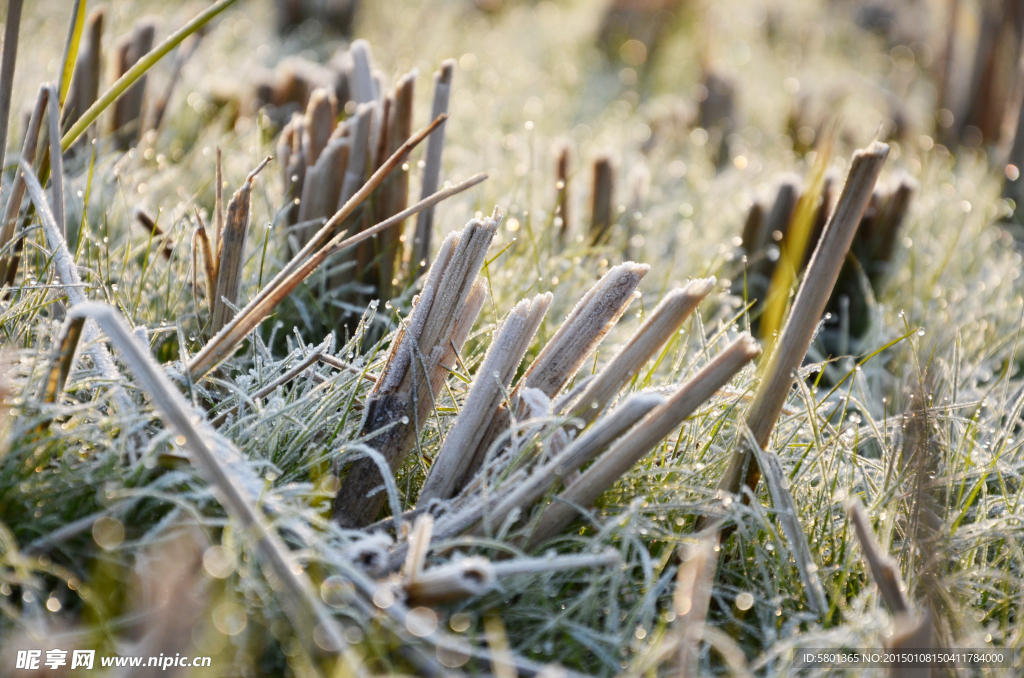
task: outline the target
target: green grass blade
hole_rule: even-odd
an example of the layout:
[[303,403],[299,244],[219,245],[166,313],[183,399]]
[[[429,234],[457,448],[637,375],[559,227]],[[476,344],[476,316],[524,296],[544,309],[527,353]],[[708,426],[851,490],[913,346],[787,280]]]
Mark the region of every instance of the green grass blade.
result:
[[143,57],[111,86],[81,117],[64,136],[61,141],[62,149],[66,152],[82,134],[97,120],[99,116],[154,65],[174,48],[236,2],[238,0],[219,0],[194,18]]

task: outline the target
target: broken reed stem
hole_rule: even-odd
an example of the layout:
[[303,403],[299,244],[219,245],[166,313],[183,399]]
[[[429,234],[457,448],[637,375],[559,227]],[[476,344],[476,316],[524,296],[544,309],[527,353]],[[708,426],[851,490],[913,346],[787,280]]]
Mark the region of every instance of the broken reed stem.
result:
[[[124,149],[141,138],[143,113],[147,75],[143,73],[132,85],[125,90],[120,98],[113,103],[112,131],[119,146]],[[152,20],[142,19],[135,23],[130,33],[122,38],[114,47],[116,62],[115,68],[119,77],[127,72],[151,50],[155,38],[156,26]]]
[[219,0],[192,19],[140,59],[125,73],[91,106],[81,116],[61,139],[61,149],[66,152],[74,143],[110,105],[116,101],[158,61],[187,38],[236,2],[238,0]]
[[256,511],[257,498],[233,475],[240,471],[225,467],[208,441],[215,437],[173,385],[113,308],[100,303],[84,302],[71,307],[68,318],[87,317],[98,322],[112,342],[118,346],[125,361],[135,375],[141,388],[149,394],[154,406],[171,429],[184,437],[192,462],[209,483],[217,489],[217,496],[230,516],[239,523],[241,533],[253,539],[260,558],[274,574],[280,585],[282,607],[308,652],[315,656],[322,656],[325,652],[314,640],[314,630],[328,640],[335,649],[347,647],[340,625],[321,603],[312,583],[281,538]]
[[589,384],[577,400],[573,413],[587,424],[592,422],[623,387],[676,332],[704,298],[713,290],[716,280],[712,277],[690,281],[685,287],[672,290],[666,294],[635,335],[601,372]]
[[48,93],[48,109],[49,133],[47,142],[50,150],[50,159],[51,173],[50,177],[51,187],[52,212],[62,238],[66,239],[66,232],[63,179],[63,155],[57,141],[60,134],[60,117],[59,94],[56,84],[50,83],[45,86]]
[[[436,192],[440,184],[442,155],[445,141],[445,125],[441,125],[428,139],[424,160],[425,164],[422,176],[421,200]],[[419,213],[417,218],[410,265],[411,277],[416,278],[424,270],[430,257],[434,210],[429,208]],[[434,94],[432,106],[431,117],[435,118],[448,112],[453,73],[456,64],[455,60],[450,59],[443,62],[440,69],[434,74]]]
[[197,221],[197,226],[194,232],[199,245],[200,253],[202,257],[208,306],[212,315],[216,294],[218,273],[217,268],[217,261],[214,256],[213,249],[206,227],[197,208],[195,214]]
[[[835,210],[813,254],[781,335],[773,345],[761,380],[745,418],[754,440],[762,449],[766,449],[776,422],[784,406],[794,380],[831,293],[889,151],[887,144],[875,141],[869,147],[854,154],[847,180]],[[748,487],[755,488],[761,475],[756,463],[751,463],[751,451],[743,446],[734,454],[718,488],[731,494],[737,494],[744,481]]]
[[527,549],[532,548],[554,537],[570,524],[577,514],[575,506],[590,507],[593,502],[722,387],[732,379],[735,374],[760,353],[760,348],[755,340],[747,334],[742,334],[658,408],[654,410],[599,458],[577,479],[566,488],[542,513],[530,537]]
[[877,542],[867,516],[862,505],[857,500],[850,500],[847,504],[847,510],[862,550],[863,557],[878,588],[880,595],[893,615],[912,615],[913,610],[906,594],[906,587],[900,576],[898,565]]
[[[548,462],[537,468],[522,482],[510,483],[494,496],[480,501],[475,505],[452,516],[439,529],[439,538],[451,538],[449,525],[462,531],[467,523],[478,523],[475,534],[484,534],[490,530],[481,529],[487,525],[494,527],[501,526],[512,511],[518,509],[524,514],[553,487],[571,477],[574,472],[599,454],[654,409],[665,404],[666,400],[661,394],[641,392],[632,394],[606,416],[599,419],[584,433]],[[482,518],[484,525],[479,524]]]
[[[402,77],[395,86],[391,108],[385,119],[387,125],[386,142],[387,154],[393,154],[409,137],[412,130],[413,100],[416,70]],[[392,298],[397,266],[401,263],[403,220],[383,232],[377,240],[374,262],[378,298],[384,300]],[[381,221],[404,210],[408,203],[409,171],[400,169],[385,179],[378,194],[376,203],[377,221]]]
[[456,420],[434,460],[417,502],[417,507],[425,507],[432,499],[448,499],[463,482],[472,460],[472,451],[477,449],[504,397],[506,392],[553,299],[552,293],[546,293],[529,300],[521,300],[502,322],[492,341],[467,397]]
[[649,265],[626,262],[612,268],[587,293],[574,308],[523,376],[517,388],[536,388],[552,399],[569,382],[604,337],[619,319],[635,297],[635,292],[640,282],[650,269]]
[[[224,181],[222,167],[222,149],[218,145],[216,153],[215,180],[216,181],[215,192],[215,230],[214,235],[216,240],[218,256],[213,262],[219,262],[220,245],[223,231],[225,225],[225,217],[223,195]],[[287,164],[288,158],[283,158],[280,160],[283,164]],[[214,272],[217,272],[216,263],[214,263]],[[214,274],[214,281],[218,277]],[[216,297],[211,296],[211,300]]]
[[434,521],[433,516],[427,512],[417,517],[408,539],[409,548],[406,560],[404,576],[407,584],[415,581],[423,571],[430,545]]
[[272,309],[334,251],[346,248],[373,236],[392,225],[421,209],[462,191],[486,179],[487,174],[479,174],[460,184],[415,205],[399,215],[344,240],[339,235],[332,238],[334,231],[369,195],[393,169],[403,161],[406,155],[444,120],[439,118],[412,137],[383,165],[370,178],[309,241],[256,296],[219,331],[188,364],[187,369],[193,380],[198,380],[231,354],[239,342],[266,317]]
[[20,27],[23,4],[23,0],[8,0],[3,45],[0,54],[0,168],[5,168],[7,142],[8,136],[14,76],[20,31]]
[[594,162],[593,173],[592,206],[590,236],[592,245],[602,244],[606,241],[613,219],[614,172],[612,166],[611,159],[607,156],[601,156]]
[[[47,242],[51,250],[51,256],[55,270],[72,308],[87,302],[75,262],[67,248],[64,238],[47,203],[43,189],[25,158],[21,158],[19,169],[40,219]],[[134,411],[134,404],[121,386],[122,378],[105,346],[98,339],[98,334],[93,324],[87,323],[82,332],[88,346],[88,353],[98,371],[106,381],[110,382],[111,393],[119,411],[126,413]]]

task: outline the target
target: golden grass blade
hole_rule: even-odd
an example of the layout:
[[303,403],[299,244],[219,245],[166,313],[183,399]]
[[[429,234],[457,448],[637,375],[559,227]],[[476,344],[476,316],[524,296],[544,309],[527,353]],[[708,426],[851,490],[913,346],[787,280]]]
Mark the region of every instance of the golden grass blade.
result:
[[[62,112],[62,129],[77,121],[83,112],[89,108],[97,99],[101,80],[102,58],[102,38],[105,13],[105,8],[99,7],[89,15],[71,77],[70,85],[64,100]],[[82,8],[84,11],[86,3],[82,2]]]
[[58,82],[60,106],[62,110],[69,91],[86,21],[86,3],[82,0],[74,0],[71,20],[63,54]]
[[[867,148],[854,154],[847,180],[835,210],[817,246],[792,306],[787,323],[773,347],[763,370],[763,376],[745,418],[754,440],[763,449],[767,448],[775,424],[789,394],[797,370],[800,366],[836,281],[888,153],[889,146],[876,141]],[[751,488],[755,487],[761,475],[756,463],[752,464],[750,451],[743,446],[735,453],[718,488],[732,494],[737,493],[744,481]]]
[[780,246],[780,256],[772,275],[761,325],[762,337],[771,337],[780,328],[789,299],[790,290],[795,282],[804,259],[807,246],[816,244],[811,240],[818,203],[824,192],[828,167],[832,159],[834,134],[834,125],[828,125],[817,150],[808,185],[794,208],[785,237]]

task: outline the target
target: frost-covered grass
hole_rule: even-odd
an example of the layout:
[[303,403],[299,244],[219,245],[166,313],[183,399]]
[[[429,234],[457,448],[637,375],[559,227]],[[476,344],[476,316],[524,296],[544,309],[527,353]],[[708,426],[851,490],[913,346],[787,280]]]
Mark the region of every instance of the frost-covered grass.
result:
[[[831,3],[734,0],[686,10],[633,88],[623,63],[608,66],[593,45],[600,14],[591,2],[516,2],[491,15],[468,8],[471,2],[365,3],[358,29],[389,76],[418,68],[416,125],[426,123],[430,77],[441,58],[458,58],[443,178],[454,182],[487,170],[488,182],[439,206],[435,223],[443,235],[499,204],[508,212],[484,268],[491,294],[460,358],[473,375],[499,319],[521,298],[550,290],[555,300],[523,365],[537,354],[581,295],[624,256],[625,224],[632,221],[629,256],[652,266],[636,301],[582,371],[596,370],[633,333],[666,289],[692,277],[717,275],[720,284],[682,331],[627,389],[672,390],[743,330],[742,300],[727,296],[735,242],[752,196],[768,196],[783,171],[807,176],[812,158],[794,152],[785,121],[797,96],[808,96],[811,126],[828,110],[841,118],[834,166],[841,175],[852,150],[867,143],[889,114],[883,90],[902,97],[911,131],[894,145],[883,181],[899,169],[919,181],[892,274],[871,308],[872,325],[853,356],[827,362],[816,344],[773,436],[830,608],[820,619],[813,612],[766,488],[746,497],[723,496],[714,489],[742,435],[742,414],[758,375],[749,367],[601,498],[591,515],[536,554],[618,551],[619,565],[505,577],[489,594],[435,609],[439,624],[474,647],[495,646],[484,620],[500,616],[512,648],[521,656],[603,676],[638,667],[671,629],[679,545],[692,542],[696,516],[718,514],[738,527],[723,544],[708,620],[737,645],[757,675],[792,675],[796,647],[880,647],[892,623],[867,573],[844,507],[850,497],[865,503],[880,541],[898,561],[912,600],[933,610],[940,642],[959,647],[1021,646],[1024,510],[1021,502],[1024,290],[1014,227],[1001,223],[1000,175],[979,151],[950,152],[932,142],[932,96],[924,48],[912,59],[859,30]],[[371,673],[417,671],[402,642],[436,654],[385,610],[354,603],[343,581],[357,576],[345,547],[362,536],[330,523],[336,468],[366,449],[359,428],[370,381],[319,362],[264,397],[253,396],[319,347],[370,375],[379,373],[399,317],[408,314],[412,291],[368,313],[355,335],[326,338],[313,277],[217,373],[195,385],[180,378],[182,364],[209,339],[205,301],[192,290],[191,211],[213,209],[214,148],[223,147],[229,191],[274,147],[264,118],[236,120],[215,104],[224,93],[245,94],[239,73],[302,49],[329,56],[330,40],[307,28],[282,43],[272,36],[268,3],[243,2],[214,26],[186,71],[165,130],[125,156],[106,153],[69,160],[66,191],[70,246],[89,298],[114,305],[145,339],[185,395],[245,458],[245,473],[263,483],[260,503],[347,630],[345,636]],[[213,675],[313,675],[269,576],[258,566],[255,552],[124,365],[119,366],[133,411],[116,408],[111,389],[81,348],[64,393],[53,405],[37,398],[61,323],[61,289],[41,235],[30,233],[17,283],[0,307],[0,333],[9,365],[0,485],[0,654],[57,638],[71,646],[124,652],[138,636],[139,588],[159,569],[145,561],[185,523],[203,527],[207,600],[187,651],[214,657]],[[242,299],[250,299],[290,256],[284,234],[272,225],[284,199],[280,171],[267,171],[255,184]],[[736,78],[740,114],[729,168],[716,174],[707,135],[691,125],[702,58]],[[62,45],[65,16],[41,3],[27,11],[14,111],[24,109]],[[409,509],[469,386],[454,377],[394,485],[393,499]],[[616,157],[619,224],[608,247],[586,247],[591,160],[604,149]],[[570,244],[556,247],[554,145],[565,138],[573,143]],[[513,533],[434,543],[429,563],[446,563],[456,550],[495,558],[521,554]],[[174,244],[169,260],[132,218],[136,206],[145,206]],[[117,32],[147,10],[181,23],[163,4],[114,2]],[[702,673],[727,673],[717,646],[702,653]],[[20,147],[23,123],[14,115],[11,148]],[[473,659],[462,670],[491,673],[490,663]],[[409,195],[419,196],[416,152]]]

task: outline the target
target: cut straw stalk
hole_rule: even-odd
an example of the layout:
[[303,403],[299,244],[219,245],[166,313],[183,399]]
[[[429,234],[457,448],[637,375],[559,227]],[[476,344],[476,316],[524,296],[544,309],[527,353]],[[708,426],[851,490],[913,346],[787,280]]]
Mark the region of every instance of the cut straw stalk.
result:
[[[762,449],[766,449],[776,422],[789,394],[797,371],[803,359],[836,281],[889,150],[886,144],[875,141],[869,147],[854,154],[849,174],[836,208],[814,252],[782,333],[773,346],[761,380],[745,418],[754,440]],[[734,454],[718,488],[735,495],[745,479],[748,487],[755,488],[761,475],[756,463],[751,464],[751,451],[743,446]]]
[[[314,632],[329,640],[334,648],[343,648],[347,645],[339,625],[320,602],[311,582],[280,537],[255,510],[258,497],[251,495],[251,486],[261,486],[255,478],[247,483],[236,477],[240,467],[227,468],[209,441],[217,439],[215,434],[205,426],[177,389],[171,383],[114,309],[103,304],[85,302],[72,306],[68,318],[87,317],[96,320],[110,339],[118,346],[125,362],[135,375],[141,388],[149,394],[155,407],[171,429],[184,437],[193,463],[209,483],[217,489],[218,498],[230,516],[240,524],[241,533],[253,539],[259,556],[273,572],[278,582],[282,605],[306,650],[314,656],[321,656],[325,651],[313,640]],[[241,457],[233,449],[234,456]]]
[[[415,79],[417,74],[415,70],[402,77],[396,85],[393,94],[393,103],[386,118],[387,129],[386,138],[386,155],[393,154],[411,136]],[[393,295],[393,283],[396,273],[396,266],[402,255],[402,243],[403,219],[383,232],[377,241],[378,247],[374,257],[378,299],[390,299]],[[404,210],[408,204],[409,172],[403,168],[385,178],[375,202],[377,222],[382,221]]]
[[[460,532],[473,523],[478,523],[475,534],[483,534],[490,532],[484,526],[500,527],[513,510],[518,510],[523,514],[558,483],[564,482],[581,467],[599,454],[654,409],[665,404],[666,400],[661,394],[640,392],[630,395],[608,415],[597,420],[594,425],[547,463],[534,470],[523,482],[508,484],[502,492],[450,517],[439,526],[439,538],[454,537],[453,528]],[[483,526],[478,524],[481,519],[485,521]]]
[[91,106],[82,115],[61,139],[62,150],[67,151],[74,143],[112,103],[116,101],[158,61],[182,42],[236,2],[238,0],[219,0],[192,19],[139,60],[125,73]]
[[431,467],[430,472],[420,493],[417,506],[424,507],[432,500],[450,498],[463,483],[472,458],[467,452],[477,449],[505,395],[505,389],[509,386],[553,299],[550,292],[518,303],[504,320],[489,348],[455,424],[449,432]]
[[707,295],[713,290],[716,280],[712,277],[692,281],[682,288],[675,289],[666,294],[636,334],[588,386],[577,400],[573,413],[587,424],[591,423],[617,394],[673,335]]
[[529,539],[529,547],[534,547],[554,537],[570,523],[578,513],[576,507],[588,507],[634,465],[643,458],[702,404],[711,397],[761,351],[757,343],[750,335],[743,334],[718,355],[662,405],[653,411],[615,444],[556,498],[541,515]]
[[[485,593],[493,587],[501,578],[522,575],[541,574],[559,571],[582,570],[616,565],[621,561],[618,552],[610,550],[603,553],[588,553],[534,558],[522,557],[496,562],[477,556],[468,557],[437,567],[422,570],[413,578],[406,577],[403,586],[410,603],[428,605],[452,602]],[[410,544],[408,557],[412,557],[414,547]]]
[[[431,411],[458,352],[461,348],[486,298],[486,285],[476,279],[501,218],[496,208],[494,216],[483,221],[472,220],[461,233],[452,233],[442,244],[425,280],[423,289],[406,323],[394,340],[386,366],[368,402],[362,428],[363,436],[375,435],[371,443],[385,458],[393,471],[402,463],[415,441],[423,422]],[[334,518],[346,526],[363,526],[373,522],[387,497],[380,490],[383,479],[377,466],[371,459],[363,459],[354,463],[335,499]]]
[[[340,239],[342,234],[332,237],[335,229],[358,207],[392,170],[397,167],[414,147],[429,135],[443,120],[437,119],[408,140],[339,210],[284,267],[259,294],[214,336],[188,364],[188,370],[193,379],[199,379],[232,353],[237,345],[253,329],[332,252],[354,245],[392,225],[390,219],[345,240]],[[447,191],[437,194],[427,201],[422,201],[398,216],[407,217],[426,206],[437,202],[468,188],[485,179],[487,174],[480,174]]]
[[268,156],[249,175],[233,196],[228,205],[225,224],[222,232],[218,234],[217,245],[219,256],[217,267],[217,281],[215,295],[212,300],[211,327],[213,332],[217,332],[234,316],[234,308],[237,307],[241,285],[242,265],[244,261],[246,235],[248,228],[252,185],[259,172],[273,159]]
[[601,156],[594,162],[593,171],[592,204],[590,232],[591,244],[596,245],[606,242],[613,219],[614,172],[610,156]]
[[492,565],[488,559],[478,556],[472,556],[453,562],[426,570],[414,579],[404,581],[404,588],[409,604],[418,605],[435,605],[453,602],[486,593],[493,585],[495,578]]
[[570,222],[569,193],[569,168],[571,147],[569,141],[564,141],[559,144],[557,152],[556,169],[556,201],[555,214],[561,221],[558,227],[558,246],[564,246],[571,228]]
[[[445,140],[445,126],[443,125],[432,133],[427,143],[422,179],[421,200],[436,192],[440,184],[443,151]],[[414,278],[421,273],[430,257],[434,212],[431,207],[419,213],[417,217],[410,267]],[[435,118],[448,112],[453,73],[456,62],[450,59],[443,62],[440,69],[434,74],[434,92],[431,117]]]
[[[29,195],[39,214],[45,236],[51,250],[54,267],[72,308],[87,302],[74,260],[67,248],[64,238],[46,201],[42,187],[27,161],[22,157],[20,164],[20,173],[28,189]],[[93,324],[87,322],[83,330],[83,336],[89,347],[88,353],[100,374],[111,384],[112,396],[120,412],[128,413],[134,411],[134,406],[130,398],[120,386],[122,378],[104,344],[98,341],[98,334]]]
[[[111,130],[122,149],[140,139],[147,76],[143,73],[122,95],[113,105],[112,126]],[[130,71],[151,50],[155,38],[156,26],[152,20],[144,19],[135,23],[130,34],[123,37],[114,47],[116,76],[120,78]]]
[[284,276],[280,273],[274,278],[272,293],[268,293],[269,285],[231,320],[189,363],[189,369],[194,378],[198,379],[230,355],[247,334],[262,322],[284,298],[296,288],[330,256],[375,235],[400,220],[413,215],[427,204],[434,204],[480,183],[487,178],[487,174],[479,174],[456,186],[436,194],[426,201],[418,203],[402,213],[349,238],[344,238],[344,232],[338,234],[314,254]]
[[313,166],[316,162],[327,145],[335,128],[337,102],[333,94],[324,88],[318,88],[312,92],[306,111],[302,142],[307,166]]
[[[574,376],[593,351],[618,320],[635,297],[636,288],[650,267],[644,264],[627,262],[611,268],[581,299],[520,380],[512,394],[510,407],[519,415],[521,393],[528,389],[536,389],[549,398],[556,396]],[[470,480],[483,465],[493,444],[510,426],[512,417],[509,407],[503,406],[495,415],[485,435],[472,453],[472,460],[465,475]]]

